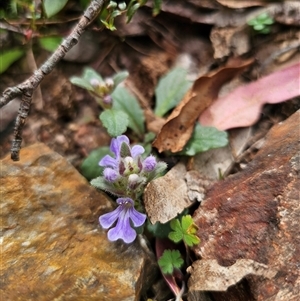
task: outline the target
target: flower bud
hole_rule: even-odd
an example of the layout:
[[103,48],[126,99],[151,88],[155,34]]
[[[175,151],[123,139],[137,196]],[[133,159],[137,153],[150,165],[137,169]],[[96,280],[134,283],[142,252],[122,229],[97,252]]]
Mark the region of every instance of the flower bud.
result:
[[110,168],[105,168],[103,172],[104,177],[107,181],[112,182],[116,181],[116,179],[117,179],[119,175],[118,174],[114,169]]
[[95,88],[96,88],[100,85],[100,81],[98,79],[94,78],[93,77],[90,81],[90,84]]
[[143,167],[144,171],[149,172],[153,171],[155,168],[157,164],[156,160],[154,156],[148,156],[143,162]]
[[128,181],[128,185],[130,189],[135,189],[136,187],[139,183],[140,177],[136,174],[131,174],[130,176],[129,174]]

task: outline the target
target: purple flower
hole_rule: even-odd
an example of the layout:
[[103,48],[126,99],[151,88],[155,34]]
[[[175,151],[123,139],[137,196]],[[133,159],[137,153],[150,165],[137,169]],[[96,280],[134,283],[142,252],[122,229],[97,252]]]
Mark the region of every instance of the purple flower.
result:
[[113,100],[110,94],[106,94],[108,95],[104,95],[103,98],[103,102],[106,104],[111,104]]
[[115,241],[121,239],[126,243],[130,243],[134,241],[137,235],[135,230],[131,227],[130,220],[135,227],[139,227],[139,226],[143,225],[146,219],[146,215],[139,212],[134,208],[134,203],[132,199],[128,198],[118,198],[116,202],[120,205],[113,211],[105,214],[99,217],[99,221],[101,226],[105,229],[109,228],[117,221],[116,225],[108,231],[108,239],[111,241]]
[[106,168],[103,172],[104,177],[107,181],[112,182],[116,181],[119,176],[119,173],[113,169],[111,168]]
[[146,172],[150,172],[153,171],[157,164],[156,160],[154,156],[151,155],[147,157],[143,162],[143,168]]
[[107,167],[111,167],[117,169],[118,169],[121,155],[120,156],[121,146],[123,142],[127,144],[130,150],[131,156],[134,159],[138,157],[140,155],[145,151],[143,147],[139,145],[135,145],[131,149],[129,145],[129,140],[127,136],[123,135],[117,137],[112,139],[110,147],[111,152],[113,152],[115,156],[115,158],[114,158],[109,155],[104,156],[99,163],[100,166]]

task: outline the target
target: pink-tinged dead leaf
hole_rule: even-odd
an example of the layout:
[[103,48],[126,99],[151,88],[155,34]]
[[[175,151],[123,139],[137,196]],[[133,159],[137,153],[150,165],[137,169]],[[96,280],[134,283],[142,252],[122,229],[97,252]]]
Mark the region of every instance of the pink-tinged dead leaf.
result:
[[250,274],[259,276],[271,279],[276,275],[276,269],[271,269],[267,266],[261,263],[256,262],[250,259],[238,259],[232,266],[226,267],[222,266],[218,264],[217,260],[213,259],[202,259],[194,262],[187,270],[191,275],[188,282],[188,286],[190,291],[225,291],[231,286],[237,283],[241,280],[246,276]]
[[262,6],[266,5],[266,1],[262,0],[242,0],[244,1],[236,0],[217,0],[217,2],[224,6],[231,8],[237,9],[242,8],[252,7],[257,6]]
[[271,104],[278,103],[288,100],[300,95],[300,85],[299,81],[300,63],[298,63],[264,77],[252,83],[239,87],[224,97],[220,98],[216,101],[208,108],[203,112],[199,119],[200,125],[215,127],[220,130],[226,130],[232,128],[249,126],[255,123],[259,118],[261,109],[264,104],[269,103]]
[[195,82],[192,87],[187,93],[181,102],[173,111],[162,128],[156,139],[153,143],[153,146],[157,148],[159,152],[169,150],[173,152],[177,152],[181,151],[191,136],[195,122],[201,113],[215,100],[222,85],[234,78],[238,74],[245,70],[253,61],[252,59],[242,61],[237,58],[232,60],[225,66],[205,76],[198,78]]

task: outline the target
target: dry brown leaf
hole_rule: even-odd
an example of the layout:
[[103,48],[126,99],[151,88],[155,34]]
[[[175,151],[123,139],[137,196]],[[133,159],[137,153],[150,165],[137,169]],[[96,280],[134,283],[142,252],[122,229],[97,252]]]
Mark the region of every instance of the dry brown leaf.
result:
[[230,61],[229,61],[227,65],[205,76],[198,78],[177,107],[173,111],[162,128],[156,139],[153,143],[153,146],[157,148],[159,152],[169,150],[172,152],[180,152],[191,136],[195,122],[201,113],[217,98],[219,90],[223,84],[227,82],[244,70],[253,62],[253,59],[243,60],[236,58]]

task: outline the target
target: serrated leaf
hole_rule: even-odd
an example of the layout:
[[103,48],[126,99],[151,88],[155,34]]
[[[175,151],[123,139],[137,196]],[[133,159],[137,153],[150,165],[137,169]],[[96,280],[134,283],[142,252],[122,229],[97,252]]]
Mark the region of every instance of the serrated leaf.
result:
[[189,246],[194,246],[192,245],[197,244],[201,241],[200,240],[195,234],[197,229],[197,226],[195,225],[191,215],[182,216],[181,221],[177,220],[179,219],[173,219],[170,223],[171,229],[174,230],[169,233],[168,238],[175,242],[176,243],[180,242],[182,240]]
[[183,236],[181,232],[170,232],[168,236],[169,239],[176,243],[180,242],[183,238]]
[[0,56],[0,74],[6,71],[9,67],[12,64],[24,55],[25,52],[23,50],[19,49],[12,49],[5,51],[1,51]]
[[156,98],[156,103],[154,111],[155,115],[160,117],[164,116],[167,112],[178,104],[181,100],[185,94],[192,85],[193,84],[186,79],[187,74],[186,70],[180,67],[176,67],[170,71],[170,72],[160,79],[158,84],[155,90]]
[[195,245],[199,244],[200,240],[196,235],[185,235],[184,238],[184,242],[190,247],[194,246]]
[[128,119],[128,115],[122,111],[114,109],[107,109],[101,113],[99,117],[103,124],[103,125],[107,130],[110,135],[110,136],[115,137],[120,135],[126,132],[129,121]]
[[117,86],[127,78],[129,74],[128,71],[124,71],[120,72],[114,75],[113,78],[115,88]]
[[178,219],[174,219],[170,221],[170,226],[173,231],[170,232],[168,236],[170,240],[174,241],[176,243],[180,242],[183,238],[182,227],[181,229],[180,221]]
[[164,274],[172,274],[175,267],[176,268],[180,268],[184,262],[179,251],[177,250],[165,250],[162,256],[159,258],[158,263]]
[[58,36],[54,36],[52,37],[45,37],[39,38],[39,43],[40,43],[42,48],[50,52],[54,52],[58,47],[61,43],[62,41],[62,37]]
[[49,18],[53,16],[63,9],[66,4],[69,1],[67,0],[45,0],[42,2],[43,4],[44,11],[47,17]]
[[186,215],[184,216],[183,216],[181,220],[182,230],[185,232],[187,232],[189,228],[193,225],[194,222],[191,216],[192,215]]
[[104,168],[98,165],[99,161],[106,155],[111,153],[109,147],[104,146],[97,149],[93,150],[83,162],[81,166],[81,172],[86,179],[90,180],[100,176],[102,173]]
[[144,120],[145,120],[143,112],[137,100],[133,95],[128,92],[128,90],[122,87],[118,86],[113,92],[111,95],[113,99],[113,109],[118,110],[119,110],[126,113],[128,117],[128,127],[133,130],[136,134],[140,136],[140,137],[143,136],[145,130],[144,125]]
[[193,156],[198,153],[206,151],[210,149],[222,147],[228,145],[228,136],[226,132],[220,131],[213,127],[204,127],[197,123],[193,132],[192,136],[184,148],[180,153],[180,154],[184,155]]

